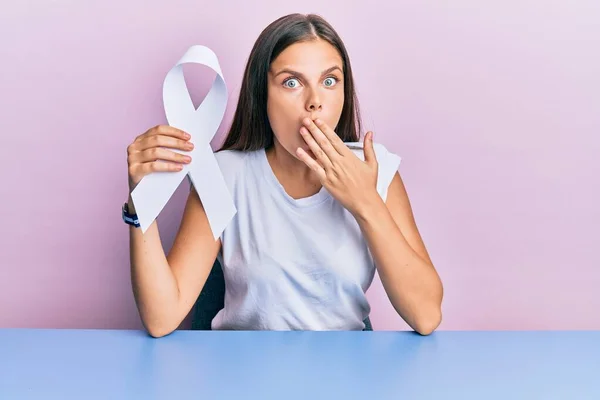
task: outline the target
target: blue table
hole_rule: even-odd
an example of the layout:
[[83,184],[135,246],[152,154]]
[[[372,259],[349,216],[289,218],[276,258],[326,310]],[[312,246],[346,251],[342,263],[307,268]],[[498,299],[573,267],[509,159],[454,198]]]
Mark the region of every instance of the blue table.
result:
[[0,399],[211,399],[479,399],[566,399],[571,400],[600,399],[600,332],[437,332],[425,338],[409,332],[241,332],[177,331],[166,337],[155,339],[140,331],[98,330],[52,330],[0,329]]

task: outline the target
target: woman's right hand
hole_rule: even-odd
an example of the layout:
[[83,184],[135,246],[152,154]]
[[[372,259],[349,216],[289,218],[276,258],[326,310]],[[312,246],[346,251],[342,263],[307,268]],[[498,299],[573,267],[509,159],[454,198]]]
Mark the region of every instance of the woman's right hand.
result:
[[183,131],[167,125],[159,125],[152,128],[140,135],[128,146],[127,151],[128,155],[127,159],[128,165],[129,185],[130,193],[142,179],[142,178],[152,172],[175,172],[179,171],[183,168],[183,164],[189,164],[191,161],[191,157],[168,149],[169,148],[190,151],[193,149],[193,144],[189,141],[190,135]]

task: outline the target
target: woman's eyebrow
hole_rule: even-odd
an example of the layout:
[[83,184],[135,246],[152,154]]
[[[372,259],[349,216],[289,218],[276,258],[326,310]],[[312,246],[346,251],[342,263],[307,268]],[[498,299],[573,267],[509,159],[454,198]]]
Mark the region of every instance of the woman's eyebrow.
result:
[[[305,80],[305,76],[301,73],[297,71],[295,71],[289,68],[283,68],[273,76],[276,77],[281,74],[283,73],[287,73],[298,76],[304,80]],[[323,71],[322,71],[321,75],[325,75],[334,71],[334,70],[338,70],[342,73],[342,69],[337,65],[335,65],[331,67]]]

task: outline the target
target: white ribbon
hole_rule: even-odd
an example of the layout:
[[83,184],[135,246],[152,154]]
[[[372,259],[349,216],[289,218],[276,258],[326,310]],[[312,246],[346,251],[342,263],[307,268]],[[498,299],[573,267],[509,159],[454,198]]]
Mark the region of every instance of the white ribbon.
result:
[[[164,207],[186,175],[190,178],[203,204],[215,241],[219,237],[237,211],[210,144],[219,127],[224,115],[227,103],[227,88],[215,53],[205,46],[195,45],[189,49],[165,77],[163,88],[163,100],[167,120],[170,126],[180,129],[190,134],[194,148],[191,152],[192,162],[184,165],[183,170],[176,172],[156,172],[145,176],[131,193],[142,231],[146,231]],[[206,65],[217,73],[210,91],[199,107],[195,109],[184,80],[183,67],[187,63]],[[176,149],[168,149],[181,153],[187,153]]]

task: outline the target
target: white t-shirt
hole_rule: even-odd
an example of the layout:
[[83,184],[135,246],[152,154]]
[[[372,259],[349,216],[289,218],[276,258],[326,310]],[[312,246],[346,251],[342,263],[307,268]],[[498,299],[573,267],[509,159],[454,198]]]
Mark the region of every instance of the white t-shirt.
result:
[[[375,271],[373,260],[355,218],[323,188],[315,195],[300,199],[294,199],[286,193],[274,174],[266,157],[266,151],[262,150],[245,152],[229,150],[214,153],[238,211],[221,236],[222,248],[217,257],[223,269],[226,287],[224,305],[212,322],[212,329],[219,330],[233,329],[246,330],[362,330],[370,309],[365,293],[372,282]],[[375,149],[379,167],[377,190],[385,201],[387,189],[402,159],[376,142]],[[364,161],[363,148],[353,151]],[[362,143],[346,143],[350,145],[362,147]]]

